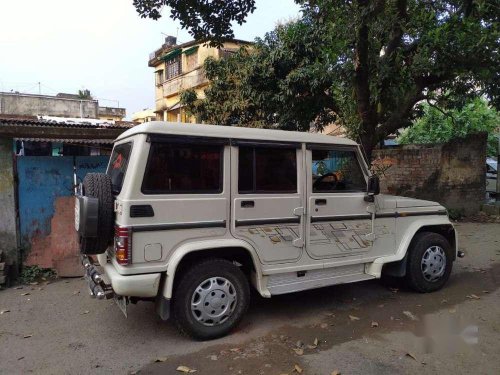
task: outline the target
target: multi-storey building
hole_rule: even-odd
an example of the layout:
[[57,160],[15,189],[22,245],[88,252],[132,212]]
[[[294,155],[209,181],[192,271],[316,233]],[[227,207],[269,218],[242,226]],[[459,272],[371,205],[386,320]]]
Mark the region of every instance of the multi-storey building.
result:
[[229,54],[235,52],[243,46],[252,44],[249,42],[235,39],[225,42],[221,48],[210,47],[202,42],[192,41],[177,45],[175,37],[167,37],[161,48],[150,54],[148,65],[154,68],[155,80],[155,106],[156,118],[160,120],[178,122],[196,122],[195,118],[185,113],[180,102],[180,94],[186,89],[195,89],[199,99],[204,97],[204,89],[210,84],[203,72],[203,64],[206,58],[211,57],[216,59],[223,58]]

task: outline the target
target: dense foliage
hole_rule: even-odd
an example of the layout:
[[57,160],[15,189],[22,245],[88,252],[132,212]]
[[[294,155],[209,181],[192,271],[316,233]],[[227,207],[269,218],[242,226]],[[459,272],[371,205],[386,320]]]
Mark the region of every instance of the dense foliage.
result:
[[187,29],[192,36],[196,39],[209,41],[211,45],[220,46],[225,39],[233,38],[232,24],[235,22],[241,25],[245,22],[246,17],[255,10],[255,0],[212,0],[208,1],[204,0],[132,0],[137,11],[142,18],[151,18],[156,20],[161,17],[161,11],[165,6],[170,7],[171,13],[171,17],[175,20],[179,20],[182,28]]
[[211,84],[205,91],[205,100],[198,100],[193,91],[187,91],[182,96],[182,102],[201,121],[226,125],[234,125],[256,127],[276,127],[281,129],[308,131],[312,122],[320,128],[336,119],[332,97],[330,90],[334,81],[333,72],[324,69],[328,64],[328,57],[316,42],[317,30],[310,27],[303,20],[279,27],[267,34],[263,40],[258,39],[251,49],[243,49],[228,58],[221,60],[207,59],[204,65],[205,73]]
[[445,142],[456,137],[463,137],[470,133],[483,132],[488,132],[488,156],[497,156],[498,138],[498,129],[500,125],[500,114],[494,109],[490,108],[485,100],[479,99],[475,99],[459,109],[454,109],[449,112],[444,111],[428,104],[424,108],[424,115],[416,121],[414,125],[403,132],[398,140],[400,144],[417,143],[436,143]]
[[[186,100],[193,112],[211,122],[257,126],[275,126],[286,129],[308,130],[311,125],[321,128],[327,122],[333,120],[344,126],[350,135],[361,141],[370,157],[373,146],[388,135],[408,126],[423,113],[422,102],[429,100],[438,106],[459,108],[472,98],[485,95],[497,109],[500,105],[499,8],[496,0],[380,0],[368,1],[313,0],[300,2],[303,7],[303,19],[278,27],[257,43],[254,49],[221,62],[207,61],[205,68],[214,85],[207,93],[207,98],[197,103],[191,92],[186,94]],[[242,4],[253,5],[251,0],[230,0],[223,2],[229,7],[234,6],[235,12],[227,12],[243,17]],[[196,5],[205,1],[187,1],[195,10],[213,12],[224,25],[225,12]],[[220,35],[214,28],[202,29],[194,28],[198,36],[208,39]],[[176,1],[137,1],[143,4],[142,14],[147,4],[160,3],[172,6],[175,12],[182,9]],[[183,13],[175,13],[182,21]]]

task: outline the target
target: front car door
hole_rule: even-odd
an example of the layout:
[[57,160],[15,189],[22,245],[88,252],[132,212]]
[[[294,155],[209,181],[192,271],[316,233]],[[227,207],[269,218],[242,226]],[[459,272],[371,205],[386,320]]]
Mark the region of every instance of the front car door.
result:
[[292,144],[255,143],[242,141],[233,143],[231,148],[232,180],[231,192],[232,218],[231,230],[234,236],[245,240],[254,246],[261,262],[265,264],[295,262],[301,257],[304,245],[303,237],[304,217],[304,195],[303,152],[299,143]]
[[306,157],[307,215],[306,234],[306,250],[312,258],[318,259],[348,257],[357,257],[361,260],[371,258],[380,253],[394,251],[394,218],[377,218],[374,223],[375,233],[372,233],[372,212],[376,211],[377,202],[373,203],[364,201],[368,171],[357,148],[332,145],[308,145]]

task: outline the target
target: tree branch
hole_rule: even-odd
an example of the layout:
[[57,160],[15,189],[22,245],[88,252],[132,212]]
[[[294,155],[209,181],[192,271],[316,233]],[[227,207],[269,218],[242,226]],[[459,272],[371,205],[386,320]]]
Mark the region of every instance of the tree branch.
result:
[[427,97],[426,100],[427,104],[431,107],[434,108],[440,112],[447,117],[449,117],[451,120],[454,126],[456,126],[456,124],[455,119],[451,113],[445,111],[438,106],[430,102],[430,98]]

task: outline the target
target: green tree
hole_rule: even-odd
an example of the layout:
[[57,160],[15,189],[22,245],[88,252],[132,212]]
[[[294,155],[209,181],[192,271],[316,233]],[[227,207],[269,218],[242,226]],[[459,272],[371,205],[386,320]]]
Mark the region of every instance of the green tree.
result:
[[[408,126],[423,113],[421,103],[428,99],[438,106],[461,107],[470,98],[486,95],[495,107],[500,107],[499,43],[500,37],[499,27],[500,9],[496,0],[372,0],[311,0],[301,1],[304,19],[284,30],[276,30],[258,44],[256,54],[262,57],[261,66],[250,64],[239,67],[223,62],[218,68],[220,77],[233,77],[226,90],[235,89],[219,97],[239,98],[238,105],[254,106],[263,126],[277,125],[286,129],[307,130],[302,121],[285,121],[280,116],[296,116],[299,108],[308,113],[302,117],[313,119],[311,123],[321,128],[325,114],[345,127],[352,136],[360,139],[369,157],[374,146],[388,135]],[[149,16],[163,5],[172,6],[174,18],[180,19],[183,26],[191,30],[193,36],[219,43],[229,35],[228,22],[235,16],[240,22],[253,10],[254,0],[201,1],[172,1],[136,0],[141,16]],[[184,3],[189,4],[190,12],[200,12],[200,26],[190,26],[194,22],[183,7]],[[251,77],[255,74],[259,77],[269,77],[268,87],[261,81],[255,86],[244,77]],[[225,109],[229,104],[213,100],[203,105]],[[221,23],[221,32],[209,24],[203,27],[205,19]],[[328,80],[332,81],[329,87],[323,87]],[[219,2],[225,4],[220,9],[216,6]],[[238,112],[247,111],[243,106]],[[278,110],[275,103],[280,103]]]
[[319,129],[336,119],[335,106],[330,90],[334,81],[333,72],[325,71],[324,67],[328,64],[328,57],[316,43],[318,29],[312,28],[303,21],[299,21],[279,26],[274,31],[267,34],[263,40],[257,39],[255,45],[248,49],[243,48],[229,57],[221,60],[207,59],[204,65],[205,74],[212,84],[205,90],[205,100],[198,100],[194,91],[187,91],[181,95],[182,104],[201,121],[225,125],[233,125],[255,127],[273,127],[281,129],[307,131],[312,124]]
[[489,156],[496,156],[498,144],[498,133],[500,125],[500,115],[496,110],[488,106],[488,103],[483,99],[477,98],[459,109],[454,109],[448,112],[434,106],[428,104],[424,105],[424,115],[416,121],[414,125],[404,131],[397,141],[402,144],[419,143],[439,143],[446,142],[456,137],[464,137],[469,134],[479,132],[488,132],[488,147],[487,151]]
[[90,90],[86,89],[82,90],[78,90],[78,98],[81,99],[88,100],[92,100],[93,98],[92,94],[91,94]]

